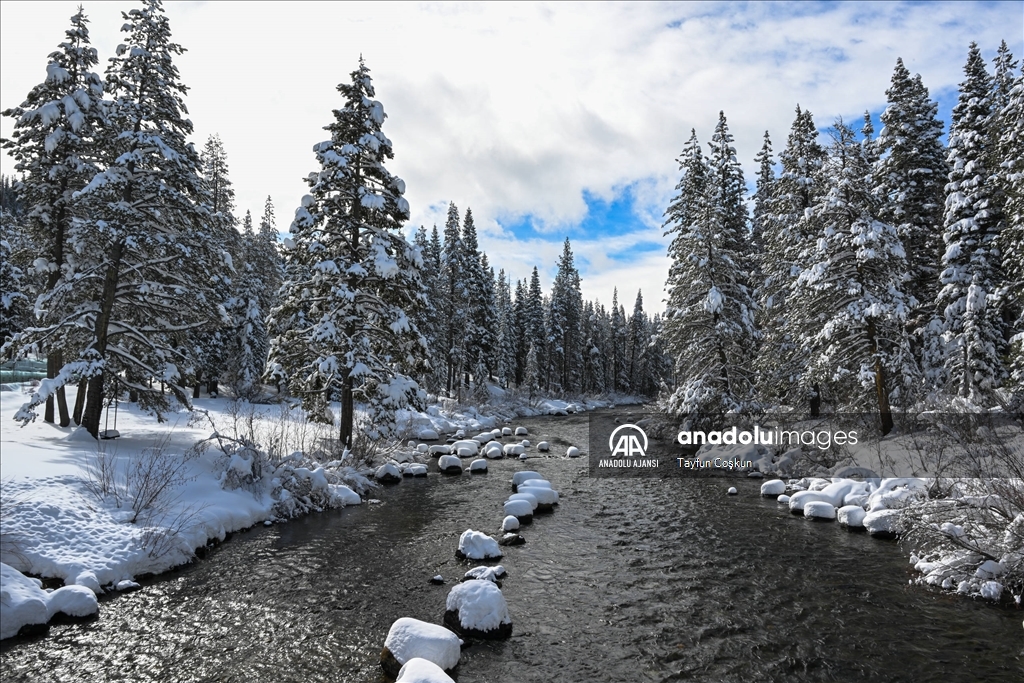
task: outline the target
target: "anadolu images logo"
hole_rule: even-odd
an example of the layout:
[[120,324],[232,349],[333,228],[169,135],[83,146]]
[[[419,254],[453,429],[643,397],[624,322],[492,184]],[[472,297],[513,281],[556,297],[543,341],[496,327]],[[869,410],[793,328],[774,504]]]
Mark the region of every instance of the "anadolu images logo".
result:
[[[645,457],[649,443],[647,435],[643,429],[633,424],[623,424],[612,430],[608,443],[612,458],[617,456],[632,457]],[[615,435],[619,435],[617,441]]]

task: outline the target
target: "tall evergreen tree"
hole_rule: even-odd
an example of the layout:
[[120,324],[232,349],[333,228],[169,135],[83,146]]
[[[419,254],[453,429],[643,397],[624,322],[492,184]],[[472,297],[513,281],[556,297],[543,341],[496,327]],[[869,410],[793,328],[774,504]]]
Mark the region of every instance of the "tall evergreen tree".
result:
[[606,382],[613,392],[630,392],[627,357],[627,333],[625,316],[623,307],[618,303],[617,288],[614,288],[609,322],[610,344],[609,364],[610,376]]
[[341,401],[340,442],[347,449],[353,445],[356,399],[364,401],[370,414],[369,437],[387,435],[394,426],[394,409],[416,397],[417,385],[408,376],[425,357],[422,340],[407,312],[414,307],[421,291],[419,252],[405,240],[401,230],[409,211],[404,182],[385,169],[385,162],[393,158],[392,144],[382,131],[385,113],[376,96],[368,68],[361,58],[357,69],[351,73],[351,81],[337,86],[345,104],[334,112],[334,121],[326,127],[332,137],[313,146],[320,168],[307,176],[310,192],[297,210],[291,229],[295,242],[287,257],[305,267],[289,272],[302,278],[285,282],[280,303],[272,315],[285,323],[286,331],[274,340],[270,357],[286,368],[293,393],[302,397],[310,416],[325,419],[328,401],[337,396]]
[[[760,396],[770,403],[801,405],[805,399],[803,392],[793,390],[800,387],[806,366],[807,352],[798,345],[797,332],[801,327],[800,312],[787,305],[787,298],[801,269],[800,254],[815,236],[807,221],[806,212],[821,196],[820,171],[827,156],[818,141],[818,133],[811,112],[798,106],[785,148],[780,154],[781,169],[769,202],[769,210],[762,220],[765,251],[762,260],[762,284],[758,291],[762,320],[762,349],[755,364],[760,380]],[[813,386],[808,399],[812,415],[818,411],[819,393]],[[666,313],[665,328],[665,342],[668,349],[670,324]]]
[[912,314],[915,328],[926,324],[937,292],[939,260],[942,252],[942,221],[943,189],[948,169],[941,139],[943,127],[937,116],[937,104],[932,100],[919,75],[913,77],[898,58],[890,86],[886,92],[888,104],[881,116],[883,127],[878,139],[879,161],[873,166],[872,175],[874,190],[879,199],[880,221],[895,226],[906,251],[909,279],[905,292],[917,300],[919,306]]
[[[772,204],[775,194],[776,177],[774,167],[775,163],[772,152],[772,145],[768,131],[765,131],[764,140],[762,147],[755,159],[758,169],[755,192],[752,198],[753,211],[752,209],[751,233],[752,249],[754,257],[753,264],[752,282],[760,283],[763,279],[763,260],[765,256],[764,234],[767,227],[770,231],[769,225],[771,218]],[[760,297],[760,287],[756,287],[756,295]]]
[[[6,110],[2,114],[16,119],[12,137],[2,143],[16,161],[15,169],[22,175],[17,194],[25,208],[24,225],[36,252],[31,261],[43,282],[36,306],[37,323],[16,340],[15,347],[22,353],[29,351],[47,353],[47,377],[53,380],[62,368],[64,349],[75,344],[67,336],[81,336],[61,319],[67,310],[76,268],[72,242],[75,238],[72,223],[81,210],[76,195],[98,172],[96,138],[105,121],[102,79],[92,70],[98,63],[97,53],[90,43],[87,17],[80,7],[56,52],[50,53],[44,81],[33,88],[20,106]],[[57,403],[61,427],[70,424],[63,379],[53,383],[58,386],[46,396],[45,421],[54,423],[54,395]]]
[[583,348],[580,336],[583,301],[580,286],[580,277],[575,265],[570,242],[567,237],[563,246],[563,251],[558,261],[558,269],[553,285],[550,306],[550,339],[549,361],[552,380],[562,392],[573,392],[579,390]]
[[683,176],[677,188],[678,194],[666,212],[666,232],[674,237],[668,251],[672,260],[669,273],[665,334],[667,350],[675,359],[679,385],[666,406],[672,413],[720,412],[746,409],[753,398],[753,358],[758,336],[754,320],[755,307],[746,282],[750,257],[746,229],[746,210],[743,202],[744,182],[724,115],[721,114],[711,145],[711,158],[705,161],[694,132],[679,160]]
[[452,201],[449,205],[444,234],[444,244],[441,258],[442,308],[447,314],[448,319],[444,331],[445,386],[449,397],[461,398],[462,376],[467,364],[465,331],[470,319],[469,299],[470,295],[464,275],[467,266],[459,223],[459,215],[457,207]]
[[1005,286],[1002,291],[1003,317],[1010,329],[1010,341],[1008,362],[1013,388],[1019,394],[1024,392],[1024,69],[1018,75],[1001,112],[1002,127],[998,147],[998,155],[1001,160],[999,180],[1005,199],[1004,209],[1005,223],[999,237]]
[[545,386],[547,362],[547,336],[545,324],[545,309],[538,268],[534,267],[526,293],[525,305],[523,310],[528,353],[533,353],[537,368],[533,374],[533,381],[537,388]]
[[807,265],[798,277],[790,305],[803,309],[801,318],[808,326],[801,335],[812,356],[805,383],[820,382],[828,385],[839,406],[853,411],[873,406],[879,414],[883,434],[893,429],[891,402],[900,396],[900,382],[915,379],[916,373],[904,327],[910,303],[902,291],[906,271],[905,252],[894,227],[877,220],[878,207],[869,182],[871,161],[863,146],[857,143],[853,131],[839,120],[834,128],[834,139],[823,175],[825,193],[809,212],[818,237],[802,256]]
[[953,109],[947,160],[950,169],[946,191],[943,240],[945,245],[937,304],[944,319],[945,365],[951,393],[983,403],[1001,383],[1005,374],[1001,356],[1004,343],[1003,326],[995,295],[1001,279],[1001,260],[998,249],[1001,213],[994,197],[992,140],[988,128],[992,113],[992,81],[976,43],[972,43],[964,70],[967,78],[960,84],[958,103]]

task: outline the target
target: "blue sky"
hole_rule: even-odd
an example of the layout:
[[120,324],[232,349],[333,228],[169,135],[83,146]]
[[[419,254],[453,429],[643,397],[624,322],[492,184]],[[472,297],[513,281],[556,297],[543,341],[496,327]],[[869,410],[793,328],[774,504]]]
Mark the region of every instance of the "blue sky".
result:
[[[610,3],[582,4],[490,3],[284,3],[167,2],[165,6],[175,39],[189,51],[177,59],[198,146],[213,132],[224,140],[241,215],[248,208],[258,215],[268,193],[273,197],[283,232],[306,189],[301,179],[315,168],[312,150],[340,102],[336,89],[364,55],[388,118],[383,129],[395,145],[391,170],[406,180],[412,212],[410,227],[443,225],[449,200],[473,210],[481,244],[493,264],[522,279],[537,264],[548,287],[565,237],[570,237],[582,272],[584,296],[609,303],[614,286],[628,303],[641,288],[647,308],[660,309],[668,263],[660,219],[678,180],[677,156],[693,127],[705,144],[724,109],[749,181],[765,128],[771,132],[776,154],[783,148],[797,103],[812,111],[820,128],[826,129],[837,115],[857,124],[865,109],[880,115],[896,58],[901,56],[912,73],[920,72],[948,122],[970,40],[977,40],[989,60],[1003,38],[1017,57],[1024,53],[1024,2],[980,3]],[[56,47],[78,2],[0,3],[0,109],[14,106],[45,74],[46,55]],[[134,7],[134,2],[85,2],[102,66],[120,41],[121,11]],[[2,120],[0,134],[10,135],[11,121]],[[11,162],[3,156],[0,171],[11,172]]]

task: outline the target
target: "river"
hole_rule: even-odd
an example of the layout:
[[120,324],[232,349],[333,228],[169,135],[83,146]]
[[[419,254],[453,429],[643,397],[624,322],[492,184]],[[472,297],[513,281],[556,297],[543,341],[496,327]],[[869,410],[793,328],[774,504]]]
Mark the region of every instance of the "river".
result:
[[[515,626],[511,640],[467,646],[457,671],[458,683],[625,681],[1024,681],[1023,613],[908,584],[912,571],[899,545],[791,516],[785,507],[759,497],[759,481],[744,479],[590,479],[585,458],[492,461],[490,474],[408,480],[378,492],[380,501],[239,533],[190,566],[143,582],[143,590],[103,599],[98,620],[52,626],[47,636],[7,640],[0,648],[3,681],[238,681],[382,681],[377,659],[390,623],[403,615],[440,623],[449,587],[471,566],[453,557],[460,533],[469,527],[497,535],[513,471],[538,469],[561,491],[562,504],[523,528],[526,545],[506,549],[504,591]],[[523,419],[532,440],[586,446],[587,416]],[[427,582],[436,573],[446,578],[444,587]],[[723,495],[729,484],[739,488],[739,496]]]

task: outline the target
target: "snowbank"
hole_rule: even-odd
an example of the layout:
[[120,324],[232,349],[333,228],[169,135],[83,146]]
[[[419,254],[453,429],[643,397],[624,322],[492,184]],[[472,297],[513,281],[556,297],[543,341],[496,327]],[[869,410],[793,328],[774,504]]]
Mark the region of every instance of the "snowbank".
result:
[[0,563],[0,583],[3,587],[0,591],[0,640],[15,636],[24,626],[45,624],[59,612],[74,617],[85,617],[98,612],[98,603],[95,593],[84,586],[70,585],[48,592],[42,589],[40,581],[25,576],[7,564]]

